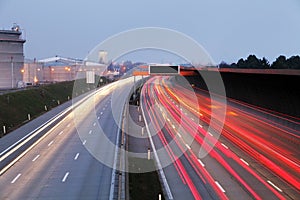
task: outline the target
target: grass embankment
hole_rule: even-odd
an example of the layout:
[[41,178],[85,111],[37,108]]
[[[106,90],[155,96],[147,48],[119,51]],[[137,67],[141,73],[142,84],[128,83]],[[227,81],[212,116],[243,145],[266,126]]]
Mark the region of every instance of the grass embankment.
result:
[[[70,81],[66,82],[62,82],[54,84],[46,85],[42,85],[38,87],[30,88],[20,91],[5,94],[0,96],[0,137],[3,136],[3,125],[6,129],[6,134],[11,131],[15,129],[23,124],[28,121],[28,114],[30,114],[31,119],[36,117],[40,115],[65,102],[72,98],[73,89],[74,85],[74,81]],[[79,87],[77,85],[78,95],[91,90],[91,85],[85,84],[84,81],[80,80],[78,85],[78,79],[76,82]],[[46,111],[45,106],[47,107],[47,111]]]
[[[131,200],[138,200],[142,199],[145,200],[149,200],[158,199],[159,193],[160,195],[161,193],[162,199],[164,199],[157,171],[149,171],[151,172],[143,173],[129,173],[129,195]],[[128,171],[136,171],[134,172],[143,171],[147,171],[147,169],[156,169],[155,168],[154,164],[155,165],[153,160],[142,159],[140,158],[133,158],[129,157],[129,166],[130,170]],[[146,170],[145,167],[147,168]]]

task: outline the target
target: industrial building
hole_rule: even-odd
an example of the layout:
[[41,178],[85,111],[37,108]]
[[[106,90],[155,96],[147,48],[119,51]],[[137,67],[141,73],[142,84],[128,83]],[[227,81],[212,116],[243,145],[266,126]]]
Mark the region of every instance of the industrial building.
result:
[[22,33],[19,26],[14,25],[11,30],[0,30],[0,89],[5,89],[16,88],[20,84],[22,84],[23,80],[23,76],[22,72],[24,61],[24,57],[23,46],[26,40],[22,38]]

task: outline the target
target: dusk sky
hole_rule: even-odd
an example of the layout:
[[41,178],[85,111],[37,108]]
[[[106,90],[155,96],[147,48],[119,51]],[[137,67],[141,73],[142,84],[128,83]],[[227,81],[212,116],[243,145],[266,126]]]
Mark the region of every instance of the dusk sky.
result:
[[10,29],[15,22],[20,26],[26,34],[25,57],[41,59],[58,55],[75,58],[83,58],[99,43],[111,36],[130,29],[145,27],[159,27],[171,29],[181,32],[191,37],[204,47],[216,63],[223,61],[230,63],[235,62],[240,58],[245,58],[250,54],[254,54],[261,58],[266,57],[271,63],[281,54],[288,57],[300,54],[300,0],[209,0],[205,1],[201,0],[153,0],[149,1],[133,0],[122,1],[112,0],[107,1],[99,0],[0,0],[0,29]]

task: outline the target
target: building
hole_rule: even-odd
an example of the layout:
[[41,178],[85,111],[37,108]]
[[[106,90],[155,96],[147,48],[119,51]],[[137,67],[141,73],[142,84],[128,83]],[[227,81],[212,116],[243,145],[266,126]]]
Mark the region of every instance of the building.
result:
[[14,25],[11,30],[0,30],[0,89],[5,89],[16,88],[23,80],[23,76],[22,72],[24,61],[24,57],[23,46],[26,40],[22,38],[22,33],[18,25]]
[[23,74],[23,78],[24,86],[33,85],[37,85],[35,84],[39,83],[44,80],[44,76],[45,76],[44,72],[44,68],[43,64],[38,62],[35,60],[25,59],[24,62],[24,66],[22,70],[21,68],[21,73]]
[[61,57],[59,56],[54,56],[56,57],[46,58],[48,59],[39,60],[39,62],[42,66],[42,71],[43,75],[41,79],[39,79],[39,82],[55,82],[70,81],[75,79],[78,68],[81,64],[83,60],[68,58]]

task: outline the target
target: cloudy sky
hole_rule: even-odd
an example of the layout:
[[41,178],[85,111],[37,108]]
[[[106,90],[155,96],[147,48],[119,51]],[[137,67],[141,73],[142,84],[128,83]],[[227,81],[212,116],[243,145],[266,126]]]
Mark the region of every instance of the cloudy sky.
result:
[[111,36],[130,29],[145,27],[159,27],[171,29],[181,32],[191,37],[204,47],[216,63],[223,61],[235,62],[241,57],[245,58],[250,54],[254,54],[260,57],[265,57],[272,62],[277,57],[282,54],[288,57],[300,54],[300,0],[192,0],[126,0],[109,0],[105,1],[101,0],[0,0],[0,29],[10,29],[13,23],[18,23],[21,27],[26,36],[25,53],[25,58],[36,58],[40,59],[58,55],[76,58],[83,58],[99,43]]

